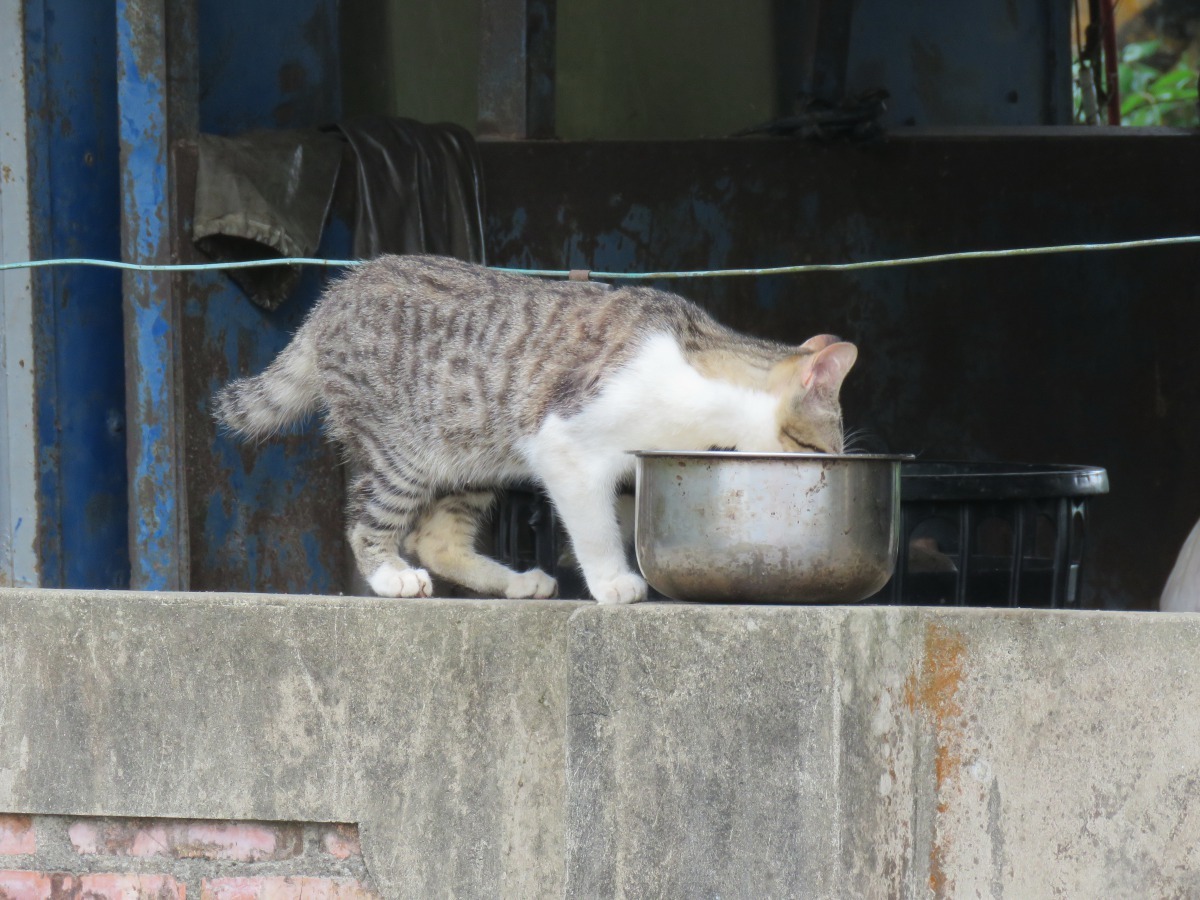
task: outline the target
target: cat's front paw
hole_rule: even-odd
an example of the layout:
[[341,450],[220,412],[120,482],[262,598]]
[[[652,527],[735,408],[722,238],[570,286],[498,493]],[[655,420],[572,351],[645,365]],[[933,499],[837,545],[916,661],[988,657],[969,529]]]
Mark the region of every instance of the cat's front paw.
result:
[[626,604],[638,602],[646,599],[648,587],[645,581],[640,577],[632,573],[623,573],[611,579],[606,579],[595,582],[589,582],[589,589],[599,604]]
[[523,573],[515,574],[509,578],[505,593],[507,598],[512,599],[539,598],[549,598],[555,596],[557,589],[557,583],[554,579],[542,571],[536,568]]
[[430,597],[433,592],[431,579],[425,569],[406,568],[402,569],[389,563],[385,563],[378,568],[368,581],[371,588],[378,596],[395,598]]

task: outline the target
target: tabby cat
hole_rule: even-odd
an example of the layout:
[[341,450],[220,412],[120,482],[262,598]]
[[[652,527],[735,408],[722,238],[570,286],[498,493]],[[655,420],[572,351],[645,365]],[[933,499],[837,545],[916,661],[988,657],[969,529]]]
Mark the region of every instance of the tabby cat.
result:
[[602,604],[644,600],[647,584],[628,567],[615,510],[615,491],[633,470],[632,450],[731,448],[746,451],[842,452],[844,443],[838,390],[857,357],[856,346],[822,334],[797,347],[740,335],[679,296],[640,286],[615,289],[600,283],[548,281],[429,256],[384,256],[360,266],[328,288],[289,344],[260,376],[236,380],[215,397],[216,419],[237,434],[256,438],[274,433],[320,409],[355,473],[349,488],[348,537],[359,568],[376,594],[391,597],[430,596],[429,571],[491,596],[550,597],[556,590],[554,579],[537,569],[520,574],[476,552],[474,539],[499,487],[531,479],[545,488],[563,521],[590,593]]

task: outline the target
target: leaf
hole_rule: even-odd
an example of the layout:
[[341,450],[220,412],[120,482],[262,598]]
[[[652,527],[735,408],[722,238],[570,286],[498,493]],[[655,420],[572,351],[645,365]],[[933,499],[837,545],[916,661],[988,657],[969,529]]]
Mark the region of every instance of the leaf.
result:
[[1129,95],[1133,90],[1132,82],[1133,76],[1133,66],[1122,63],[1118,68],[1118,85],[1121,96]]
[[1121,49],[1121,61],[1125,63],[1133,63],[1151,56],[1158,52],[1162,45],[1161,40],[1155,39],[1149,41],[1130,43]]
[[1181,67],[1170,70],[1151,83],[1148,89],[1151,94],[1160,95],[1186,88],[1195,86],[1197,78],[1197,73]]
[[1151,103],[1146,95],[1141,93],[1125,93],[1121,99],[1121,104],[1120,113],[1123,118],[1137,110]]
[[1134,93],[1146,91],[1151,83],[1161,75],[1159,71],[1147,65],[1136,63],[1126,67],[1128,74],[1128,83],[1122,87],[1125,93]]

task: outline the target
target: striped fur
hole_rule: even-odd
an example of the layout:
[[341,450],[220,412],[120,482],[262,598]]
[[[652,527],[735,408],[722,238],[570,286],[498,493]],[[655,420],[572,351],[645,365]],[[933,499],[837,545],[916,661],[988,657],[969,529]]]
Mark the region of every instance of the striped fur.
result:
[[215,398],[216,417],[224,426],[245,437],[266,437],[318,410],[357,474],[349,490],[348,535],[357,563],[377,593],[392,596],[429,595],[429,576],[400,557],[401,547],[431,570],[479,591],[510,596],[550,596],[555,584],[544,573],[515,573],[475,552],[474,541],[495,489],[519,479],[539,480],[556,503],[593,596],[610,603],[644,598],[646,585],[627,567],[613,508],[616,485],[631,472],[632,449],[697,449],[715,445],[750,450],[842,450],[838,389],[857,351],[825,335],[796,347],[736,334],[681,297],[642,287],[612,289],[600,284],[556,282],[517,276],[443,258],[390,256],[362,265],[330,287],[289,344],[263,374],[229,383]]
[[260,376],[238,380],[219,391],[214,400],[215,417],[232,431],[249,436],[264,437],[278,432],[315,412],[320,405],[321,387],[317,354],[312,343],[307,341],[292,341]]

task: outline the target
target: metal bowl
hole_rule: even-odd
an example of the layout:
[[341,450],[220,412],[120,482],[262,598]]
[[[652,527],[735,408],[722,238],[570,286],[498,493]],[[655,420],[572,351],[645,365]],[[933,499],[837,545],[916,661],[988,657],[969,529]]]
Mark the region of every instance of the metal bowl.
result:
[[811,603],[857,602],[879,591],[891,577],[897,556],[900,503],[900,463],[909,457],[869,455],[757,454],[734,452],[646,452],[636,453],[636,550],[639,566],[650,585],[665,596],[678,600],[716,602]]

